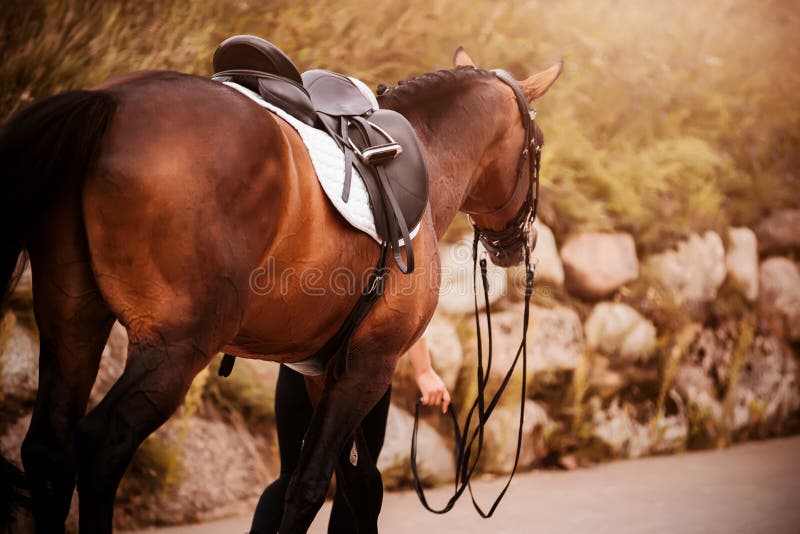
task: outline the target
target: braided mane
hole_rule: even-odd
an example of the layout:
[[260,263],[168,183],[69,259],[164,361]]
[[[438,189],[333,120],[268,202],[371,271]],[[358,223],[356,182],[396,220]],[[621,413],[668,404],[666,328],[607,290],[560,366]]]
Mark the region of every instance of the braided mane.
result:
[[403,104],[407,104],[421,97],[429,98],[435,94],[447,91],[452,91],[474,80],[481,80],[494,78],[493,74],[486,70],[468,66],[459,66],[455,68],[439,70],[414,77],[407,80],[399,81],[397,86],[389,88],[382,94],[378,98],[382,107],[390,108]]

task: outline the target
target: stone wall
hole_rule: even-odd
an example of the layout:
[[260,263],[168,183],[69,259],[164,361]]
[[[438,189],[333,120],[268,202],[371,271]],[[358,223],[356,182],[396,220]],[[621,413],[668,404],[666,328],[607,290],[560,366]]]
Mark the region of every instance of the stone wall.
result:
[[[537,222],[540,239],[536,250],[537,278],[528,332],[527,381],[521,467],[576,467],[611,458],[628,458],[721,446],[737,441],[796,432],[800,426],[799,350],[800,344],[800,270],[796,261],[800,229],[786,230],[800,219],[796,212],[780,213],[759,225],[756,232],[743,227],[691,236],[671,249],[639,259],[634,236],[622,233],[572,235],[561,245],[544,223]],[[273,404],[277,365],[239,359],[230,378],[217,377],[215,364],[198,376],[182,409],[139,450],[119,490],[117,521],[119,527],[180,523],[251,511],[257,497],[279,468],[274,433]],[[443,278],[440,305],[427,333],[433,364],[447,384],[462,418],[476,391],[476,338],[472,310],[470,242],[441,243]],[[32,315],[30,279],[25,278],[0,322],[0,453],[19,464],[19,450],[36,393],[38,338]],[[494,361],[488,384],[489,393],[495,391],[514,356],[521,335],[524,277],[521,269],[490,269]],[[410,364],[403,358],[397,370],[384,450],[379,462],[387,488],[407,487],[410,483],[409,448],[416,392]],[[519,368],[487,427],[481,472],[506,475],[513,465],[523,380]],[[452,432],[449,420],[434,409],[425,409],[421,426],[419,460],[422,477],[427,484],[445,483],[454,477]],[[121,372],[126,358],[127,337],[123,327],[114,325],[90,403],[95,405]]]

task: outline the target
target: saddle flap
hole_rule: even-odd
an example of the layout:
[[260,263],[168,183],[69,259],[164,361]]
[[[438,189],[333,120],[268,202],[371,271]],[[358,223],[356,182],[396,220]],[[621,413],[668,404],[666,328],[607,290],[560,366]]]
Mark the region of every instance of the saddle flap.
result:
[[[414,228],[419,224],[428,202],[429,190],[428,170],[422,149],[412,125],[403,115],[391,110],[379,109],[372,114],[368,120],[389,135],[393,142],[383,146],[398,145],[403,149],[392,158],[387,158],[379,163],[384,168],[392,192],[399,205],[402,216],[408,228]],[[383,202],[377,201],[377,187],[370,187],[371,172],[363,172],[369,195],[378,230],[384,239],[391,240],[403,237],[386,235],[388,231],[385,225],[378,222],[386,216]],[[370,148],[357,128],[352,126],[349,133],[352,139],[359,145],[362,153]]]
[[306,87],[317,112],[333,116],[359,116],[367,114],[373,110],[372,102],[349,78],[340,74],[320,69],[308,70],[302,74],[303,85]]
[[218,47],[214,54],[213,63],[214,74],[227,70],[246,69],[271,74],[291,80],[296,83],[302,85],[302,79],[298,70],[292,61],[285,53],[272,43],[256,36],[248,35],[235,35],[223,41]]

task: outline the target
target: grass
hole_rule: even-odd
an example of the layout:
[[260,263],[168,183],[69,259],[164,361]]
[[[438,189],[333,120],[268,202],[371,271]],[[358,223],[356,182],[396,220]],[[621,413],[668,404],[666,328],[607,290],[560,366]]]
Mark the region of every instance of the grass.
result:
[[330,68],[360,77],[370,84],[390,83],[422,72],[448,67],[453,49],[463,43],[480,65],[507,68],[521,78],[563,57],[567,61],[563,77],[537,107],[548,140],[543,160],[543,181],[555,214],[549,221],[560,240],[575,230],[626,230],[636,234],[640,253],[661,250],[689,232],[752,223],[770,210],[799,204],[797,191],[800,162],[800,45],[800,14],[789,1],[770,0],[756,4],[737,0],[704,3],[676,0],[645,4],[636,0],[543,2],[422,1],[396,2],[277,0],[142,1],[58,0],[31,2],[12,0],[2,16],[0,91],[0,118],[34,99],[70,88],[87,87],[115,74],[141,69],[173,69],[209,76],[212,53],[219,41],[234,33],[255,33],[280,44],[302,68]]
[[755,331],[755,321],[753,315],[740,319],[738,331],[740,332],[732,353],[732,360],[730,364],[729,375],[723,406],[722,422],[723,428],[717,440],[717,447],[722,448],[731,442],[731,431],[733,406],[735,401],[736,390],[741,369],[748,352],[751,348],[754,339]]

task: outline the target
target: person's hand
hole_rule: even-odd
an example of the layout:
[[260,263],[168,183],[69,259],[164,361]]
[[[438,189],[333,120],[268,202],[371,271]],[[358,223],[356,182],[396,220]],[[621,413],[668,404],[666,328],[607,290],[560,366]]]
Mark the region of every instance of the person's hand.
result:
[[415,378],[421,394],[423,405],[432,406],[442,404],[442,413],[446,413],[451,400],[450,395],[444,382],[432,368],[428,368],[427,370],[419,374]]

